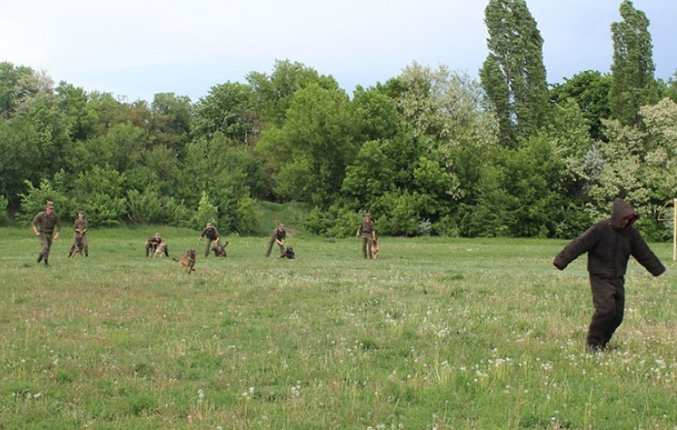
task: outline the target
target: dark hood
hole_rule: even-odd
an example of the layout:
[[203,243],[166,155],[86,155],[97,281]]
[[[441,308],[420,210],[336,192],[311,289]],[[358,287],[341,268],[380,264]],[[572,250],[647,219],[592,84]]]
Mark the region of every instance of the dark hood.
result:
[[[639,217],[630,204],[625,201],[621,199],[616,199],[613,203],[611,217],[611,226],[615,229],[621,229],[622,224],[622,220],[626,218],[631,217],[633,222]],[[631,222],[628,226],[632,225]]]

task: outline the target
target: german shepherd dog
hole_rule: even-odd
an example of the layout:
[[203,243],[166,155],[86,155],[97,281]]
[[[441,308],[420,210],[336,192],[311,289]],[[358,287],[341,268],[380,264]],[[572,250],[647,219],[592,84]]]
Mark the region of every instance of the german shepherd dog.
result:
[[220,239],[218,239],[212,249],[213,252],[216,257],[227,257],[226,248],[228,244],[227,240],[222,246]]
[[379,255],[379,249],[378,240],[375,236],[370,242],[369,247],[370,245],[372,259],[378,259]]
[[167,255],[167,242],[163,239],[152,252],[150,257],[154,258],[163,254]]
[[193,271],[195,271],[194,267],[196,260],[196,252],[194,249],[190,249],[185,252],[182,255],[179,259],[174,258],[173,260],[177,262],[182,265],[185,272],[189,274]]
[[71,247],[68,257],[72,258],[84,255],[85,250],[84,237],[83,233],[77,230],[76,229],[74,241]]

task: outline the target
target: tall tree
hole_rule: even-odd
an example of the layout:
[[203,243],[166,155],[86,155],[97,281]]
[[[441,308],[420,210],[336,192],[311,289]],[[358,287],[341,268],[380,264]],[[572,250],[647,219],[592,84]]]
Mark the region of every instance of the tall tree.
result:
[[658,99],[657,85],[654,76],[655,67],[652,56],[652,47],[651,36],[648,30],[649,21],[643,12],[635,8],[630,0],[623,0],[620,7],[622,22],[616,22],[611,25],[614,49],[611,69],[613,78],[609,96],[612,117],[618,119],[623,125],[637,125],[641,120],[639,113],[640,107],[645,105],[654,104]]
[[543,40],[532,16],[524,0],[490,0],[485,10],[485,20],[489,35],[487,42],[489,54],[480,72],[482,84],[497,114],[500,130],[500,141],[505,147],[516,147],[518,137],[530,135],[542,125],[547,109],[547,93],[546,72],[543,62],[542,46]]

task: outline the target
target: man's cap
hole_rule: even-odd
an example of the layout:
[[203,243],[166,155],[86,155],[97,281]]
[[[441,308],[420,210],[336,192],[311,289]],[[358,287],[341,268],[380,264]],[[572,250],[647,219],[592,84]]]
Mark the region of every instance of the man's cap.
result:
[[47,207],[52,207],[52,208],[54,207],[54,203],[51,201],[47,201],[46,206]]

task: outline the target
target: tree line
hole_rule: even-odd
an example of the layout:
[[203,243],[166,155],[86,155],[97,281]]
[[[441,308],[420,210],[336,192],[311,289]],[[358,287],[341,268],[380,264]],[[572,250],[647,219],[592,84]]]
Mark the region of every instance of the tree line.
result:
[[7,62],[0,63],[0,210],[0,222],[26,222],[50,199],[67,218],[84,209],[92,226],[127,223],[159,223],[198,228],[205,219],[217,222],[222,231],[249,234],[256,230],[257,201],[302,202],[310,208],[303,227],[313,233],[330,236],[352,235],[365,210],[374,214],[380,234],[466,236],[573,237],[595,220],[608,215],[610,202],[616,197],[628,198],[642,215],[640,226],[652,240],[669,238],[670,226],[654,222],[656,209],[675,196],[677,188],[677,81],[655,79],[648,18],[628,0],[620,2],[621,21],[612,23],[613,63],[609,73],[585,70],[560,83],[548,84],[542,58],[542,38],[524,0],[490,0],[485,11],[489,52],[476,80],[465,73],[411,63],[397,76],[368,88],[356,87],[351,98],[334,79],[298,62],[277,59],[271,73],[250,72],[242,82],[216,84],[197,102],[173,93],[157,93],[151,101],[125,102],[103,92],[88,92],[66,81],[55,84],[47,74]]

